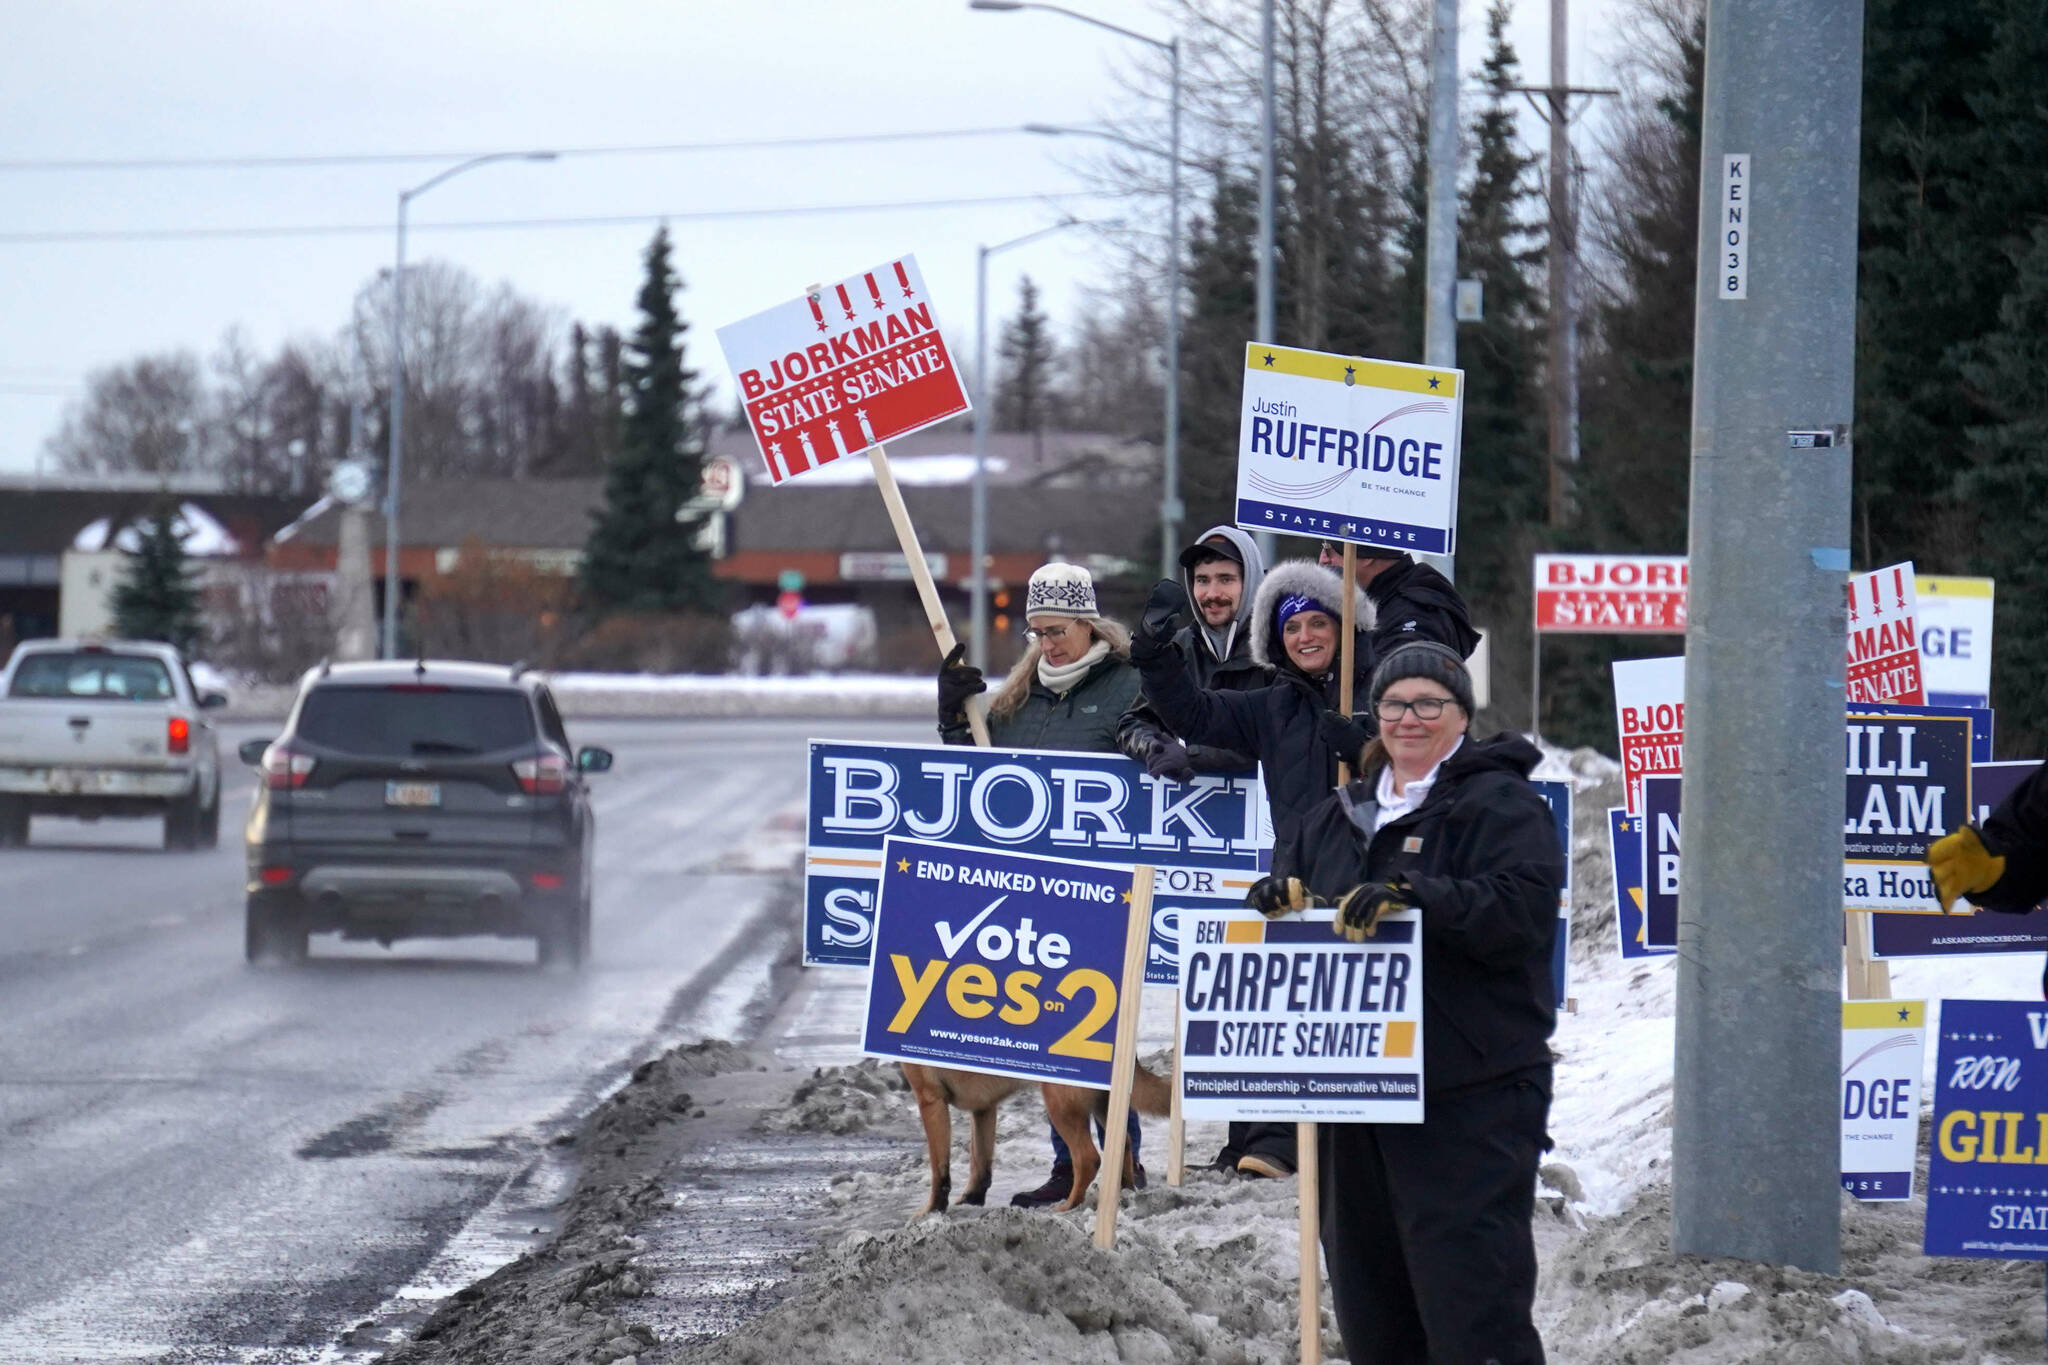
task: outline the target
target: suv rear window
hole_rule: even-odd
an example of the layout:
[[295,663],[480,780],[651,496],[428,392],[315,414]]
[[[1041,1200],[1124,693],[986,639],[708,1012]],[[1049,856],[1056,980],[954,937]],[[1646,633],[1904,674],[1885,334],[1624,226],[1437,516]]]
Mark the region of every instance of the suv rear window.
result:
[[525,693],[511,689],[349,686],[317,686],[306,695],[295,732],[312,743],[350,753],[388,757],[489,753],[533,744],[536,729]]
[[152,657],[95,651],[34,653],[23,657],[16,665],[9,687],[9,697],[154,702],[171,700],[174,696],[172,677],[164,662]]

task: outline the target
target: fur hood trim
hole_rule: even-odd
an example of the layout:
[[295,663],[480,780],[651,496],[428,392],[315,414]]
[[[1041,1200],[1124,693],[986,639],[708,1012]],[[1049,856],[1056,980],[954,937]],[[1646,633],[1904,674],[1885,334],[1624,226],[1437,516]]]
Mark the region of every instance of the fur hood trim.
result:
[[[1342,586],[1339,573],[1306,559],[1282,561],[1268,569],[1258,589],[1252,612],[1250,650],[1255,663],[1274,668],[1290,666],[1275,617],[1280,603],[1289,596],[1305,595],[1335,607],[1341,603]],[[1369,635],[1376,622],[1376,610],[1365,592],[1352,585],[1355,633]]]

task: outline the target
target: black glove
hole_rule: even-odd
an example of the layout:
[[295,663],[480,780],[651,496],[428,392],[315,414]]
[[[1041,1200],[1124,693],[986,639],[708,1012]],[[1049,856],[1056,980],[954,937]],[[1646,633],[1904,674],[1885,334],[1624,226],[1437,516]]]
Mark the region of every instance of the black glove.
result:
[[1310,908],[1315,904],[1314,898],[1300,879],[1269,874],[1254,882],[1247,893],[1245,904],[1269,918]]
[[941,730],[965,728],[968,724],[966,708],[968,699],[987,690],[987,684],[982,672],[978,667],[964,663],[966,645],[957,643],[943,660],[938,673],[938,711]]
[[1413,907],[1416,903],[1414,890],[1403,877],[1388,881],[1367,883],[1354,887],[1339,899],[1337,916],[1333,922],[1333,932],[1353,942],[1362,942],[1375,935],[1377,924],[1384,915]]
[[1151,776],[1185,782],[1193,780],[1196,775],[1187,747],[1179,740],[1162,735],[1153,739],[1146,754],[1145,767]]
[[1357,719],[1345,717],[1336,709],[1324,708],[1317,714],[1317,736],[1339,762],[1350,765],[1356,777],[1361,753],[1373,736],[1373,732]]
[[1171,639],[1179,625],[1180,618],[1190,612],[1190,601],[1184,585],[1178,579],[1162,578],[1154,586],[1145,604],[1140,619],[1139,635],[1151,641],[1162,643]]

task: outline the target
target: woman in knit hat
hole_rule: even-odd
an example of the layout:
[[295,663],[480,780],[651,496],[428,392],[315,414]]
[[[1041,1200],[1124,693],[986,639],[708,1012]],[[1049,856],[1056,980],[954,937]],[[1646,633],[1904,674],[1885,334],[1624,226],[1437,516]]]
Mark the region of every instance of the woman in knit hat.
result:
[[[1093,579],[1083,566],[1055,561],[1036,570],[1027,582],[1025,610],[1028,649],[991,697],[987,719],[993,747],[1116,753],[1118,723],[1139,694],[1139,677],[1129,658],[1130,631],[1100,614]],[[971,744],[966,708],[970,698],[988,689],[980,669],[963,662],[964,648],[955,646],[939,672],[939,731],[946,743]],[[1065,1201],[1074,1182],[1071,1156],[1054,1130],[1052,1174],[1040,1188],[1013,1196],[1014,1206],[1037,1207]],[[1141,1132],[1135,1110],[1129,1116],[1130,1149],[1135,1161]],[[1142,1188],[1145,1174],[1140,1164],[1136,1183]]]
[[1320,904],[1337,906],[1336,933],[1361,943],[1374,936],[1382,915],[1415,907],[1421,926],[1424,1121],[1420,1124],[1326,1123],[1318,1128],[1323,1171],[1322,1234],[1334,1314],[1351,1361],[1481,1361],[1531,1365],[1545,1357],[1530,1315],[1538,1270],[1530,1223],[1552,1085],[1550,1037],[1555,1021],[1551,964],[1564,869],[1553,816],[1527,776],[1540,754],[1520,735],[1471,737],[1472,679],[1455,651],[1430,641],[1398,646],[1373,672],[1368,697],[1380,730],[1359,755],[1359,777],[1321,803],[1297,829],[1289,873],[1255,882],[1247,902],[1270,917]]

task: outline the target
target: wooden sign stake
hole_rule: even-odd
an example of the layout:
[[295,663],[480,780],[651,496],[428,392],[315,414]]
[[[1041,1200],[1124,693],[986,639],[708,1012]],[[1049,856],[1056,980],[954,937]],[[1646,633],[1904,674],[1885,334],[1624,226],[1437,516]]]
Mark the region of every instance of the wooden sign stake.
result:
[[[884,446],[878,444],[869,448],[867,453],[886,507],[942,657],[951,653],[957,643],[900,491],[892,472]],[[989,748],[991,742],[985,716],[985,697],[970,698],[967,707],[969,726],[976,745]]]
[[1127,1128],[1134,1077],[1140,1008],[1144,989],[1144,965],[1149,936],[1155,869],[1138,865],[1134,870],[1125,955],[1119,989],[1117,1028],[1111,1058],[1112,1080],[1108,1112],[1105,1122],[1103,1167],[1099,1179],[1094,1243],[1101,1249],[1113,1246],[1123,1170],[1128,1144]]
[[1174,1032],[1175,1044],[1172,1068],[1172,1088],[1168,1129],[1168,1150],[1167,1183],[1169,1187],[1179,1187],[1184,1183],[1185,1169],[1185,1121],[1182,1108],[1181,1001],[1177,984],[1175,990]]
[[1845,950],[1846,998],[1851,999],[1891,999],[1889,963],[1872,959],[1871,950],[1873,922],[1869,912],[1848,912]]
[[[1319,1124],[1311,1122],[1298,1122],[1296,1155],[1300,1275],[1299,1320],[1302,1365],[1319,1365],[1321,1358],[1321,1311]],[[1354,714],[1355,611],[1357,547],[1347,542],[1343,550],[1338,692],[1340,712],[1348,718]],[[1342,763],[1339,770],[1340,785],[1351,781],[1354,764]]]

